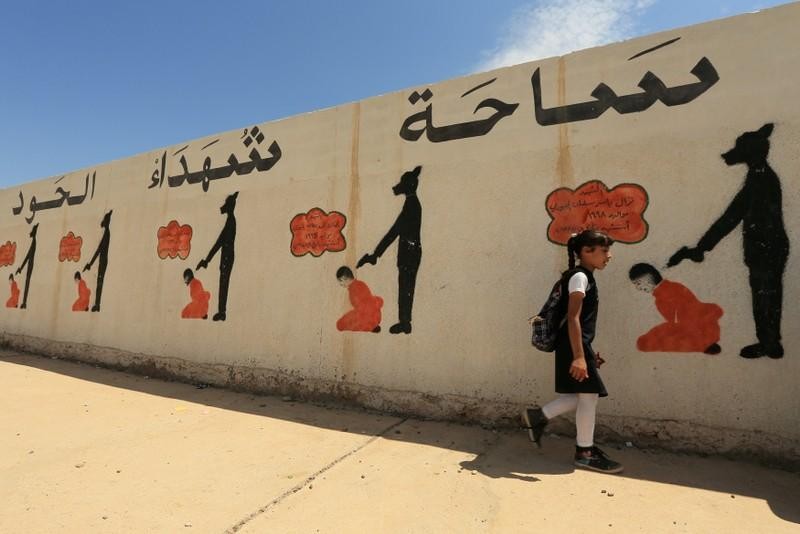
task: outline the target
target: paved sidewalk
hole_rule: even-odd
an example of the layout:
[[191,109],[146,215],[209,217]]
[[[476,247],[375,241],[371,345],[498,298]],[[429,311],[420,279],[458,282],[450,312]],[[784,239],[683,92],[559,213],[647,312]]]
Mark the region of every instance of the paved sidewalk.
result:
[[572,469],[572,442],[566,438],[547,437],[543,451],[534,449],[523,432],[494,432],[482,428],[349,411],[151,379],[48,358],[6,352],[0,354],[0,528],[1,533],[210,533],[489,532],[779,533],[800,532],[800,475],[727,460],[642,451],[632,448],[609,451],[627,466],[623,475],[605,475]]

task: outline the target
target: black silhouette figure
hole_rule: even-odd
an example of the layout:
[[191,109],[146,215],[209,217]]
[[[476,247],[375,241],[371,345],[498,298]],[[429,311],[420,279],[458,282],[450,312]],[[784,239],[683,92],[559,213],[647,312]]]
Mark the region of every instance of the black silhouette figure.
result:
[[110,222],[113,210],[109,210],[103,218],[100,225],[104,230],[103,235],[93,256],[90,261],[86,264],[83,270],[85,272],[91,269],[95,261],[98,260],[98,270],[95,294],[95,303],[90,310],[93,312],[100,312],[101,301],[104,279],[108,261],[108,253],[110,242]]
[[39,225],[37,222],[30,231],[31,243],[23,261],[16,271],[16,274],[20,274],[23,268],[27,266],[25,287],[24,291],[22,304],[18,307],[21,309],[26,309],[29,289],[34,263],[36,247],[36,237]]
[[226,221],[215,243],[205,259],[200,260],[197,266],[197,270],[208,267],[208,263],[212,260],[216,253],[220,250],[220,271],[218,301],[218,312],[213,316],[212,321],[226,321],[226,304],[230,277],[234,262],[234,247],[236,232],[236,221],[234,215],[238,191],[228,196],[220,208],[220,212],[227,215]]
[[397,237],[398,240],[397,260],[399,293],[398,298],[399,322],[391,327],[389,331],[393,334],[404,333],[409,334],[412,329],[411,323],[416,277],[421,260],[422,250],[420,236],[422,209],[420,202],[416,194],[421,166],[417,166],[411,171],[404,172],[399,183],[392,187],[395,195],[405,195],[406,199],[400,213],[392,226],[378,244],[373,254],[365,254],[357,264],[357,269],[366,263],[375,265],[377,261]]
[[766,161],[770,146],[769,139],[774,127],[770,122],[755,132],[746,132],[737,138],[734,148],[721,155],[727,165],[746,164],[748,169],[744,184],[722,216],[714,223],[694,248],[683,247],[670,258],[668,266],[673,266],[688,258],[696,262],[703,262],[704,253],[710,251],[741,222],[744,247],[744,261],[749,270],[749,281],[751,286],[753,314],[758,342],[741,349],[740,356],[747,358],[769,357],[782,358],[784,351],[781,342],[781,325],[783,290],[783,276],[789,252],[789,243],[782,216],[782,192],[779,178]]

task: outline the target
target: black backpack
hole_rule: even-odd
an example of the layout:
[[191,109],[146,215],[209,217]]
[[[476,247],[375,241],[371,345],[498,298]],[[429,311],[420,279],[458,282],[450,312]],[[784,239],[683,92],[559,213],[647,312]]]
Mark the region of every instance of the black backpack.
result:
[[554,352],[558,332],[566,320],[567,302],[567,282],[576,272],[584,272],[578,268],[567,270],[553,286],[545,303],[535,317],[531,320],[532,330],[531,342],[534,347],[545,352]]

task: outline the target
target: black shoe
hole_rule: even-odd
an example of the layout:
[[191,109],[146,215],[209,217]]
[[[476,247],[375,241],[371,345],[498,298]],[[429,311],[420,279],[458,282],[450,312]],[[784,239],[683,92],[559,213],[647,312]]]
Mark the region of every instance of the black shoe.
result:
[[91,308],[91,312],[98,312],[100,311],[100,307],[99,305],[95,305]]
[[379,324],[378,326],[371,330],[372,333],[379,333],[381,332],[381,328]]
[[524,427],[527,429],[530,441],[535,442],[541,449],[541,437],[543,436],[544,430],[548,422],[548,420],[540,408],[524,409],[521,415]]
[[704,353],[707,354],[712,355],[716,355],[721,353],[721,348],[718,343],[714,343],[704,350]]
[[214,321],[225,321],[226,319],[226,314],[223,312],[219,312],[213,315],[212,320]]
[[623,469],[623,465],[612,460],[601,450],[597,447],[592,447],[589,451],[581,452],[576,452],[574,459],[574,465],[587,469],[599,472],[612,474],[621,472]]
[[404,333],[407,334],[411,333],[412,329],[411,323],[400,322],[391,326],[389,332],[392,334]]
[[783,358],[784,352],[783,348],[780,343],[773,345],[767,345],[759,343],[755,344],[749,345],[741,349],[740,356],[744,358],[751,359],[759,358],[765,356],[775,359]]

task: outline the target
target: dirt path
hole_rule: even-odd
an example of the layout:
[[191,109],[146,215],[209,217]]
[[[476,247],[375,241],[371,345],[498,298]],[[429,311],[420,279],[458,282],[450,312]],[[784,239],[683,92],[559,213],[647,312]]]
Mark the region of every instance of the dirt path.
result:
[[572,446],[570,439],[547,437],[543,451],[533,449],[524,434],[320,407],[272,397],[261,397],[150,379],[63,361],[0,352],[0,532],[50,533],[93,532],[135,533],[314,532],[729,532],[800,532],[800,475],[727,460],[608,448],[627,468],[621,477],[573,470],[570,461]]

